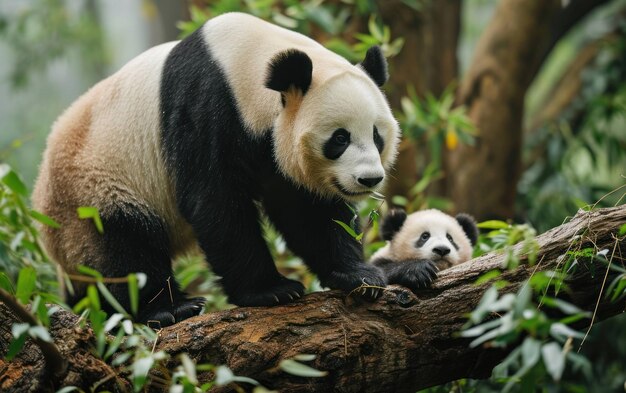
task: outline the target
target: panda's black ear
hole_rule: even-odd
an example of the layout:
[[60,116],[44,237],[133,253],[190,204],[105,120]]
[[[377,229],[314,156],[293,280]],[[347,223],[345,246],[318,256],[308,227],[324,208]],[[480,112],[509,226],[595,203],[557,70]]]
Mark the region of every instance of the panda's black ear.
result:
[[476,221],[471,215],[463,213],[459,213],[455,217],[457,221],[463,229],[470,241],[472,246],[476,244],[478,237],[479,232]]
[[379,46],[373,46],[367,50],[364,60],[359,64],[376,84],[380,87],[385,84],[388,78],[388,71],[387,62]]
[[394,236],[400,229],[404,223],[407,217],[405,210],[395,208],[390,210],[383,220],[381,227],[381,234],[383,239],[388,241],[392,240]]
[[306,94],[311,83],[313,66],[311,60],[307,54],[301,51],[294,49],[290,49],[279,53],[273,57],[269,64],[266,77],[265,86],[270,89],[283,93],[293,87],[301,91],[303,95]]

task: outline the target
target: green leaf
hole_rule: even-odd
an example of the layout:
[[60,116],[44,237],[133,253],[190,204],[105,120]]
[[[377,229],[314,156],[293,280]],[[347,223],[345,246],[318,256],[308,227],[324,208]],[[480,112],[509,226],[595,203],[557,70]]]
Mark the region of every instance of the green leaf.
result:
[[81,219],[92,219],[97,229],[100,234],[104,233],[103,225],[97,208],[93,207],[87,207],[83,206],[77,208],[78,217]]
[[75,391],[81,391],[75,386],[66,386],[56,391],[56,393],[69,393]]
[[154,359],[151,355],[137,359],[131,366],[132,372],[132,376],[133,384],[135,392],[140,392],[146,381],[148,373],[152,367],[154,363]]
[[[619,299],[626,294],[626,276],[622,276],[620,280],[619,276],[613,283],[617,282],[617,284],[614,290],[613,289],[613,294],[610,301],[614,302]],[[611,293],[607,292],[607,295]]]
[[550,327],[550,334],[557,339],[562,340],[571,337],[581,339],[585,336],[581,333],[561,323],[553,323]]
[[541,343],[537,340],[530,337],[527,337],[524,341],[521,347],[522,362],[523,368],[529,369],[535,365],[539,361],[540,355],[540,351]]
[[32,267],[25,267],[20,270],[18,277],[17,287],[16,294],[16,298],[23,304],[27,304],[33,292],[36,287],[36,270]]
[[128,288],[129,296],[131,311],[132,315],[137,315],[138,310],[139,296],[139,291],[137,275],[132,273],[128,275]]
[[333,219],[333,221],[340,225],[344,230],[354,238],[356,239],[358,235],[356,233],[349,225],[339,220],[337,220]]
[[248,383],[254,385],[260,385],[257,381],[253,379],[245,377],[237,376],[226,366],[218,366],[215,370],[215,382],[218,386],[222,386],[228,384],[232,382],[243,382]]
[[478,228],[487,229],[504,229],[509,228],[509,224],[503,221],[497,220],[489,220],[477,224]]
[[329,373],[326,371],[322,371],[315,369],[311,367],[298,362],[292,359],[286,359],[280,362],[279,367],[284,371],[289,374],[302,377],[322,377],[327,375]]
[[626,224],[622,224],[624,225],[621,225],[619,229],[618,234],[620,236],[626,235]]
[[101,306],[100,301],[97,290],[96,290],[95,286],[91,285],[89,285],[87,289],[87,297],[89,300],[91,307],[92,308],[96,310],[101,310]]
[[29,328],[28,332],[30,336],[34,338],[38,338],[46,342],[52,342],[52,339],[48,331],[44,326],[37,325]]
[[128,313],[120,304],[117,300],[106,287],[103,282],[100,281],[96,283],[100,292],[100,293],[115,310],[120,313],[126,315],[128,315]]
[[5,273],[1,272],[0,273],[0,288],[4,289],[6,291],[11,294],[12,294],[16,293],[11,280]]
[[480,285],[489,281],[501,275],[501,271],[494,269],[482,275],[476,280],[474,284],[476,285]]
[[553,379],[553,380],[558,382],[561,378],[565,365],[565,356],[560,346],[555,342],[550,342],[542,346],[542,352],[544,364],[546,369]]
[[61,226],[60,224],[51,218],[45,215],[34,210],[30,210],[29,214],[30,213],[31,217],[43,224],[50,227],[55,228],[60,228]]
[[9,346],[9,348],[5,356],[5,358],[9,361],[11,361],[23,347],[25,343],[27,336],[28,335],[23,334],[17,338],[12,340]]
[[87,266],[81,265],[80,264],[77,268],[78,272],[93,277],[97,279],[102,279],[103,277],[101,273],[94,269]]
[[7,164],[0,164],[0,180],[10,189],[16,194],[24,197],[28,197],[28,192],[27,188],[17,174],[12,170],[11,170]]
[[313,360],[318,356],[314,354],[297,354],[299,355],[295,355],[293,359],[294,359],[298,361],[302,361],[306,362],[307,361],[311,361]]

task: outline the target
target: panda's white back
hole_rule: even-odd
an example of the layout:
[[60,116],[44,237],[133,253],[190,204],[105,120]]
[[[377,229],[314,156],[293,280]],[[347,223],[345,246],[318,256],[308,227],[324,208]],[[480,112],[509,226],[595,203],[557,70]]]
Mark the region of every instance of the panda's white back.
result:
[[[170,42],[152,48],[137,56],[118,71],[93,87],[72,104],[56,121],[49,136],[40,174],[33,193],[34,206],[54,216],[61,216],[64,203],[56,204],[50,200],[62,200],[82,206],[97,206],[102,214],[106,214],[109,206],[117,207],[127,202],[158,213],[173,230],[172,246],[181,249],[187,247],[189,230],[177,211],[172,181],[168,174],[162,155],[160,132],[161,132],[159,107],[162,68],[168,55],[177,42]],[[69,256],[59,256],[63,260]]]

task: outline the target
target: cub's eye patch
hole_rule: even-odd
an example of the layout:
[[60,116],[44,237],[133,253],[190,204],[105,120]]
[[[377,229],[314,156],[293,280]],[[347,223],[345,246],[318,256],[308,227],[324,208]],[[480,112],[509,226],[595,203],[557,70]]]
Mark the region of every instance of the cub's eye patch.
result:
[[350,134],[346,129],[340,128],[335,131],[329,139],[325,142],[323,149],[324,156],[329,159],[332,160],[338,159],[346,150],[350,143]]
[[459,247],[454,240],[450,234],[445,235],[450,242],[455,248],[456,249],[457,249],[458,251]]
[[384,141],[380,135],[376,126],[374,126],[373,131],[373,139],[379,153],[381,153],[384,148]]
[[420,248],[421,247],[427,242],[430,237],[431,236],[429,232],[423,232],[420,237],[415,243],[416,247]]

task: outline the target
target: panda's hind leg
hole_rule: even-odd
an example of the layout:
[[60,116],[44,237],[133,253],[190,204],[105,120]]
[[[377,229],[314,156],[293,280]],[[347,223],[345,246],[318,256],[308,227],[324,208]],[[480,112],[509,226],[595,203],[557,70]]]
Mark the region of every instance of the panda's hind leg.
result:
[[[137,321],[158,327],[166,326],[198,314],[202,310],[205,299],[201,298],[187,299],[185,293],[181,291],[173,276],[170,245],[167,227],[157,215],[130,204],[126,204],[111,211],[107,209],[101,213],[104,232],[101,236],[101,251],[94,267],[105,277],[124,277],[131,273],[142,272],[148,277],[145,286],[140,289]],[[130,313],[130,297],[127,283],[108,283],[107,288],[121,305]],[[107,311],[112,312],[113,308],[105,301],[102,306]]]

